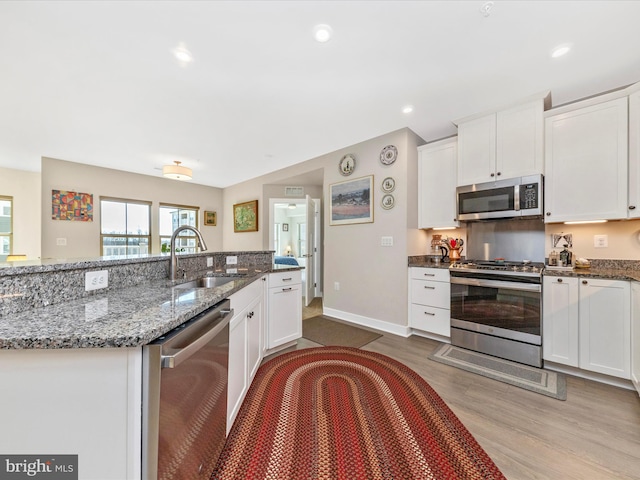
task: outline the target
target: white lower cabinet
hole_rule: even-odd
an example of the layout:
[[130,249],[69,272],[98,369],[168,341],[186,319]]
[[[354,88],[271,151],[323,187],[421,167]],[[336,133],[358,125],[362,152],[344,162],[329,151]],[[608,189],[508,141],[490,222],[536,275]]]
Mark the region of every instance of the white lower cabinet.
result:
[[632,336],[631,343],[631,379],[637,391],[640,395],[640,283],[636,282],[632,282],[632,317],[631,332]]
[[302,336],[302,303],[301,280],[301,272],[297,270],[269,274],[268,283],[267,308],[268,312],[267,319],[267,349],[272,349],[296,340]]
[[264,282],[265,276],[230,296],[231,306],[234,310],[234,315],[230,322],[229,343],[227,413],[227,433],[231,427],[250,384],[263,358],[263,316]]
[[411,328],[449,338],[450,334],[450,291],[449,270],[443,269],[412,267],[409,271],[409,324]]
[[620,378],[630,379],[631,361],[631,305],[630,286],[629,281],[545,276],[543,280],[543,358],[546,360]]

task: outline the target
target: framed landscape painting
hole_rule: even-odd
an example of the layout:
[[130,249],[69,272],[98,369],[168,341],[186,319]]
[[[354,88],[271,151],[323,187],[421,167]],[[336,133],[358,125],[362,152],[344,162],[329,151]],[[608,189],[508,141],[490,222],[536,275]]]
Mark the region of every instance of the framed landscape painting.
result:
[[330,185],[330,225],[343,225],[373,222],[373,175],[367,176]]
[[234,232],[253,232],[258,231],[258,200],[251,201],[233,205]]

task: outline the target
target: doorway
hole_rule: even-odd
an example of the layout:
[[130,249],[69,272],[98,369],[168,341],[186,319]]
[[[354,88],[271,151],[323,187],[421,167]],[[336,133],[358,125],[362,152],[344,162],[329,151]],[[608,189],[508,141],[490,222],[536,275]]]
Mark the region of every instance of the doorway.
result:
[[320,247],[321,231],[321,199],[312,199],[307,195],[306,199],[276,198],[271,198],[269,210],[270,217],[269,226],[269,248],[275,250],[275,257],[288,257],[279,261],[287,261],[292,258],[305,269],[301,270],[303,282],[302,289],[304,300],[304,305],[308,306],[314,298],[322,296],[321,276],[322,252]]

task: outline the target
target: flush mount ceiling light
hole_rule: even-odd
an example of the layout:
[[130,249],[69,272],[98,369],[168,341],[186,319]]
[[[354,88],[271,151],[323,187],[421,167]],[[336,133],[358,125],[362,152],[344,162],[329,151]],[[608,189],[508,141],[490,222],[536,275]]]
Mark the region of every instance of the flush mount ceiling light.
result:
[[192,179],[192,170],[189,168],[181,166],[182,162],[178,161],[174,161],[174,165],[166,165],[162,167],[163,176],[167,178],[185,181]]
[[402,110],[403,113],[408,114],[413,112],[414,108],[412,105],[406,105]]
[[571,45],[569,44],[563,44],[554,48],[551,53],[551,57],[553,58],[557,58],[566,55],[571,49]]
[[324,43],[330,40],[333,32],[331,26],[324,24],[320,24],[315,26],[313,30],[314,34],[314,38],[320,43]]
[[185,65],[193,61],[193,56],[183,43],[180,43],[178,47],[174,48],[172,51],[173,54],[179,62],[183,65]]

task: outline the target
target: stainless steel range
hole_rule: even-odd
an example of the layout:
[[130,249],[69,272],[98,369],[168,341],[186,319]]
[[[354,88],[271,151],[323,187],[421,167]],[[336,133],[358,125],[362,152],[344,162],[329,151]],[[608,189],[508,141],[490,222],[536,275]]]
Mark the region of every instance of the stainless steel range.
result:
[[542,307],[542,273],[545,263],[525,261],[514,262],[498,259],[493,261],[481,260],[466,260],[452,264],[449,268],[451,280],[451,344],[458,346],[537,367],[542,367],[541,315]]

